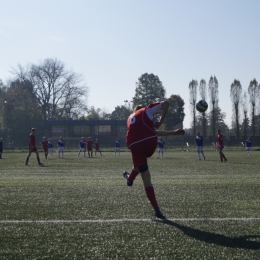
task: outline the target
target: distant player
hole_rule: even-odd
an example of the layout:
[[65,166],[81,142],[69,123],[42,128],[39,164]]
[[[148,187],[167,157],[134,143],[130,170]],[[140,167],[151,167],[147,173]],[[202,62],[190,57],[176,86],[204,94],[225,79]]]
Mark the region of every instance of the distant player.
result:
[[160,154],[161,152],[161,156],[163,159],[164,147],[165,143],[162,139],[161,137],[160,137],[157,143],[158,145],[158,159],[160,158]]
[[250,156],[252,144],[252,142],[249,136],[246,141],[246,147],[248,154],[248,156]]
[[35,133],[36,129],[34,128],[31,129],[31,134],[29,136],[29,153],[26,159],[26,163],[24,164],[27,166],[29,166],[28,162],[32,152],[35,152],[36,154],[37,159],[38,163],[38,165],[43,166],[43,165],[40,161],[39,154],[36,147]]
[[81,137],[81,139],[79,143],[79,148],[80,146],[78,156],[79,158],[80,156],[81,151],[84,152],[84,157],[86,157],[86,140],[85,142],[84,137]]
[[48,142],[45,138],[44,136],[43,139],[41,143],[42,145],[43,151],[44,149],[45,159],[47,159],[48,153]]
[[0,159],[2,159],[3,147],[3,141],[1,137],[0,139]]
[[194,147],[196,144],[196,149],[198,153],[198,160],[201,160],[200,156],[200,152],[201,153],[205,161],[205,156],[203,150],[203,138],[200,134],[200,132],[197,132],[197,135],[195,139],[195,143]]
[[219,129],[216,131],[218,132],[217,139],[217,149],[219,152],[221,162],[227,162],[227,160],[222,150],[224,149],[224,144],[223,135],[221,134],[221,130]]
[[118,137],[115,143],[115,151],[114,155],[116,155],[117,151],[120,156],[120,141],[118,139]]
[[89,138],[88,136],[88,140],[86,141],[87,147],[88,155],[89,159],[90,157],[93,158],[93,143],[90,136]]
[[99,152],[101,155],[102,157],[102,152],[100,150],[98,139],[96,139],[95,146],[95,155],[96,157],[96,152]]
[[49,140],[48,143],[48,154],[51,154],[52,156],[53,152],[53,144],[51,140]]
[[63,136],[61,136],[58,142],[58,150],[59,158],[64,158],[64,153],[65,143],[62,137]]

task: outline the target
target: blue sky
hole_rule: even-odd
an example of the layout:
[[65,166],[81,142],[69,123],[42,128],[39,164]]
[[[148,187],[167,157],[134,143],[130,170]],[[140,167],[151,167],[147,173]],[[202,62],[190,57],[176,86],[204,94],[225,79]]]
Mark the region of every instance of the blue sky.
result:
[[96,108],[100,108],[107,112],[112,112],[115,106],[124,104],[124,100],[131,100],[135,93],[135,83],[143,73],[152,73],[158,76],[162,82],[168,97],[172,94],[178,94],[184,99],[186,117],[183,126],[190,127],[190,117],[188,84],[193,78],[199,82],[203,78],[208,82],[211,75],[216,75],[219,82],[219,107],[227,114],[226,121],[230,126],[232,110],[229,92],[231,83],[236,79],[240,80],[243,90],[247,90],[250,81],[254,78],[260,82],[260,53],[259,49],[260,39],[260,1],[256,0],[159,0],[72,0],[22,0],[1,1],[0,16],[0,77],[5,83],[12,76],[11,69],[19,64],[25,66],[29,63],[37,63],[47,58],[56,58],[65,63],[67,68],[83,75],[89,90],[87,104]]

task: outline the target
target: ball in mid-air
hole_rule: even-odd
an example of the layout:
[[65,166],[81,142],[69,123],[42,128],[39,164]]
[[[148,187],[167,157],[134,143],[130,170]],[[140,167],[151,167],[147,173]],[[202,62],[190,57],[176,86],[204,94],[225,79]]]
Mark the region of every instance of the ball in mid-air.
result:
[[205,112],[207,110],[208,106],[207,102],[204,100],[200,100],[196,105],[197,112],[198,111],[201,113]]

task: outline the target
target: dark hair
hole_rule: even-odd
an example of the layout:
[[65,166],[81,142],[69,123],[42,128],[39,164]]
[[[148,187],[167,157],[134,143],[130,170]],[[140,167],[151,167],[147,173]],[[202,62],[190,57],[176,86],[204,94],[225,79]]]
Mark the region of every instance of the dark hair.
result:
[[134,111],[136,111],[146,106],[143,106],[145,105],[140,104],[136,106],[135,105]]

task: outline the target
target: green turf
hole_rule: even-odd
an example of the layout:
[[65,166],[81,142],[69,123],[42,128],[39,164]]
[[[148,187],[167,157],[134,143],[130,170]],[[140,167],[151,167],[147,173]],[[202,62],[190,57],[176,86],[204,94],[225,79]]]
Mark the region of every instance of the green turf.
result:
[[[226,151],[228,163],[220,163],[218,153],[210,149],[205,152],[206,160],[198,161],[196,152],[192,149],[188,152],[173,151],[166,152],[163,159],[157,159],[157,153],[148,161],[158,202],[163,212],[169,220],[163,222],[154,219],[153,212],[144,192],[140,176],[135,181],[133,187],[127,187],[121,173],[124,170],[130,170],[132,166],[130,152],[122,152],[120,156],[114,156],[113,152],[104,152],[104,156],[92,158],[77,157],[77,152],[65,153],[65,159],[59,159],[56,154],[47,160],[43,160],[45,167],[38,167],[34,153],[30,159],[30,167],[24,166],[26,153],[4,153],[0,165],[0,259],[260,259],[260,151],[253,151],[250,157],[244,151]],[[7,222],[12,220],[18,222]]]

